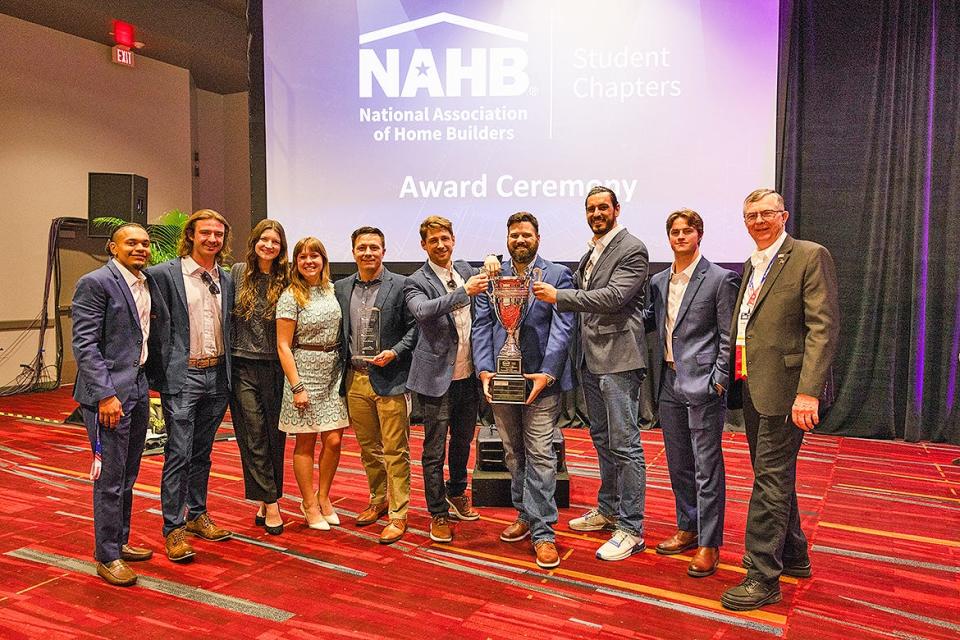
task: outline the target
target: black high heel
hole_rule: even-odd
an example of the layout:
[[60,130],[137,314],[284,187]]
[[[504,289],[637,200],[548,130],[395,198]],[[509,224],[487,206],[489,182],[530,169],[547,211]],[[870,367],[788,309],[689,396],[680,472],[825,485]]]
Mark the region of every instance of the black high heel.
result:
[[[260,510],[258,507],[258,511],[254,518],[255,526],[261,527],[265,527],[266,521],[265,514],[263,515],[260,514]],[[262,504],[260,508],[264,507]]]

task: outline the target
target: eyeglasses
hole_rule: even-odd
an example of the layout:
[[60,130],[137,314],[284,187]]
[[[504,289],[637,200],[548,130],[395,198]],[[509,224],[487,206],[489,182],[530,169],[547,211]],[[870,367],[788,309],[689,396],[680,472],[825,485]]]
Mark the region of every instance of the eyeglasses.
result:
[[776,217],[784,212],[784,210],[765,210],[760,212],[747,213],[743,216],[746,223],[752,223],[761,219],[765,222],[771,221]]
[[220,295],[220,289],[211,276],[208,272],[202,270],[201,275],[201,280],[204,284],[208,286],[209,292],[214,295]]

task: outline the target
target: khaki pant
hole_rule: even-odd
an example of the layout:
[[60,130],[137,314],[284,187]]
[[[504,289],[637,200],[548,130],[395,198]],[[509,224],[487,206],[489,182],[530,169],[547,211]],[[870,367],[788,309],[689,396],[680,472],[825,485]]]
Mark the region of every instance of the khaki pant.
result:
[[410,482],[409,419],[405,395],[380,396],[373,390],[367,373],[347,371],[347,402],[351,423],[361,448],[361,457],[368,481],[371,503],[389,502],[389,519],[405,519],[410,497]]

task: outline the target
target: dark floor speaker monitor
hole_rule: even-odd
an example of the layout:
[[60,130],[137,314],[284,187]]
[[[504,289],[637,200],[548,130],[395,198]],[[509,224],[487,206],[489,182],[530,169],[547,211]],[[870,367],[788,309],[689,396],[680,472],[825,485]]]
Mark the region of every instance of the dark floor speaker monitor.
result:
[[[502,440],[495,425],[483,425],[479,430],[476,441],[476,462],[472,477],[472,503],[478,506],[512,506],[510,491],[511,477],[504,460],[504,453]],[[561,433],[557,430],[553,444],[557,460],[557,477],[555,497],[558,508],[569,508],[570,493],[569,488],[569,477],[565,462],[565,444]]]
[[[148,182],[147,178],[133,174],[113,173],[89,173],[88,192],[88,222],[100,217],[113,217],[147,226],[147,200]],[[107,227],[91,225],[87,234],[92,237],[109,237],[110,233]]]

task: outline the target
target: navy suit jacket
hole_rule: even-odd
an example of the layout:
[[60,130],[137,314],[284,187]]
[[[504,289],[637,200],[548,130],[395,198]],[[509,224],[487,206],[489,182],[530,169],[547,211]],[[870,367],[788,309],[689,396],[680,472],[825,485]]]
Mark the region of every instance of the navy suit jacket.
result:
[[[112,260],[105,265],[81,277],[77,283],[72,303],[72,346],[78,369],[73,397],[78,403],[95,407],[100,400],[115,396],[125,405],[136,385],[143,338],[136,306],[132,294],[119,269]],[[154,279],[147,272],[146,276],[151,295],[151,324],[146,367],[149,373],[159,362],[167,319],[165,305],[158,293]]]
[[[543,396],[570,390],[574,387],[570,350],[571,342],[575,334],[576,313],[558,311],[553,305],[537,300],[531,293],[527,313],[522,322],[518,337],[522,356],[522,369],[524,373],[547,373],[555,379],[555,383],[541,391]],[[482,294],[476,298],[476,312],[472,332],[472,345],[475,368],[477,372],[483,371],[496,372],[496,357],[506,340],[507,333],[495,316],[488,297]],[[543,270],[542,280],[561,290],[573,289],[573,277],[570,269],[537,256],[533,266]],[[507,261],[503,264],[501,275],[514,275],[511,262]]]
[[[736,273],[718,266],[701,257],[684,293],[674,326],[672,345],[678,392],[692,405],[705,404],[718,396],[714,386],[718,383],[727,387],[730,358],[729,329],[741,278]],[[648,320],[647,329],[659,333],[655,352],[658,359],[656,366],[664,367],[666,328],[665,324],[669,292],[671,268],[669,267],[651,277],[650,289],[651,294],[646,316]]]
[[[169,312],[169,326],[166,333],[169,337],[161,354],[162,366],[153,385],[155,389],[166,394],[175,394],[181,392],[187,372],[190,348],[189,321],[187,299],[180,257],[147,269],[146,273],[152,275],[157,285],[157,290],[164,301]],[[218,265],[221,294],[221,327],[228,385],[231,385],[231,357],[232,313],[234,298],[233,282],[228,272]]]
[[[383,367],[369,365],[369,375],[372,388],[380,396],[390,396],[405,393],[407,380],[410,371],[411,353],[417,339],[417,328],[413,317],[407,311],[403,295],[404,276],[392,273],[384,267],[382,271],[382,282],[374,303],[380,310],[380,331],[381,349],[392,349],[398,356],[389,364]],[[334,282],[335,295],[341,307],[342,323],[341,358],[345,365],[345,369],[349,368],[350,328],[350,301],[357,277],[356,273]],[[346,374],[341,379],[340,396],[346,396]]]
[[[434,397],[443,396],[449,388],[455,366],[459,336],[452,311],[455,306],[469,305],[472,318],[474,314],[475,298],[471,298],[462,286],[451,293],[427,262],[406,280],[404,291],[407,308],[418,324],[419,336],[413,355],[412,365],[406,388],[415,392]],[[453,267],[465,281],[478,271],[463,260],[453,262]]]

